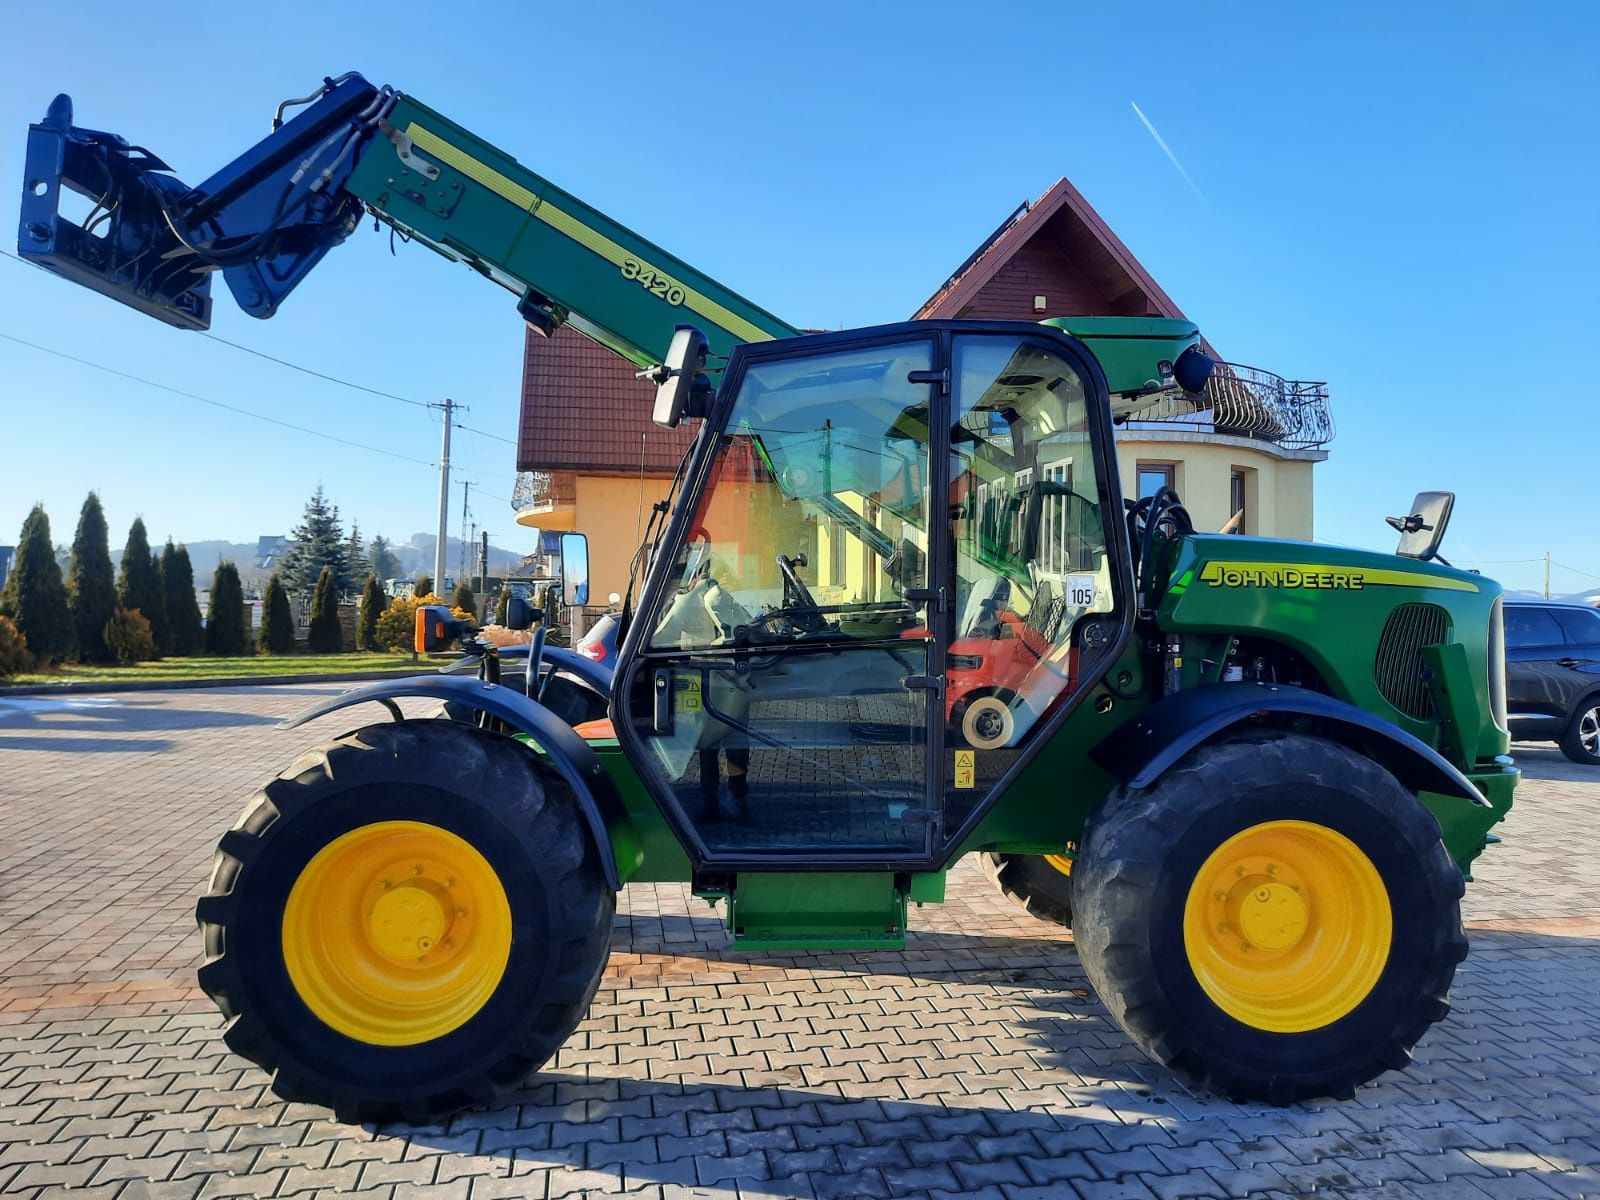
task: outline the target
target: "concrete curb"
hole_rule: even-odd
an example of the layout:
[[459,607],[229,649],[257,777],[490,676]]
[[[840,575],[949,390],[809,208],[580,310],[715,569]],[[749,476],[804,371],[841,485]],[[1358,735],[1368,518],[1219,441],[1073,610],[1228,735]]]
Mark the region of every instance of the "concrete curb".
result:
[[0,687],[0,699],[9,696],[44,695],[61,695],[79,693],[107,693],[263,686],[310,683],[357,682],[435,673],[437,666],[420,664],[415,668],[402,668],[353,672],[317,674],[291,674],[263,676],[223,677],[193,680],[104,681],[76,680],[50,684],[37,684]]

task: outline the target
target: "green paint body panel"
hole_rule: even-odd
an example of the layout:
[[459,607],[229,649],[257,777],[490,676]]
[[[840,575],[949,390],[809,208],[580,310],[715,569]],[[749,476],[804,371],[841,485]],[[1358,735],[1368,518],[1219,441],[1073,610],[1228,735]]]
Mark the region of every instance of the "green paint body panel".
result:
[[739,874],[733,891],[727,894],[727,922],[735,940],[742,948],[780,950],[853,948],[860,949],[896,949],[905,945],[906,896],[893,874],[873,872],[763,872]]
[[[438,168],[438,177],[430,180],[401,161],[395,144],[378,139],[364,155],[346,186],[385,220],[445,256],[468,263],[519,295],[534,291],[566,311],[569,323],[639,366],[661,361],[677,323],[694,324],[707,334],[713,354],[727,355],[736,343],[791,336],[798,330],[523,166],[508,155],[410,96],[402,96],[388,122],[398,131],[411,131],[421,160]],[[572,235],[575,228],[585,240],[613,245],[665,282],[662,297],[637,277],[629,278],[620,264]],[[542,209],[571,219],[554,224],[540,215]],[[440,151],[419,129],[448,147]]]

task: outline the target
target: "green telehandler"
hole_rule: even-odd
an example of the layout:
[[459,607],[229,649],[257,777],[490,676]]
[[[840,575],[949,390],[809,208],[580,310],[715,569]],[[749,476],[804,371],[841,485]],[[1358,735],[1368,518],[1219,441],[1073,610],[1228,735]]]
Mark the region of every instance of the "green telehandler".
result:
[[[197,913],[206,946],[200,981],[227,1018],[226,1043],[270,1072],[278,1094],[330,1106],[342,1120],[428,1120],[502,1096],[543,1064],[585,1015],[608,955],[618,891],[630,882],[681,881],[720,905],[737,946],[789,950],[903,946],[909,904],[942,900],[947,870],[969,853],[1045,917],[1070,924],[1086,973],[1116,1021],[1154,1058],[1215,1091],[1277,1103],[1339,1095],[1410,1058],[1468,949],[1458,909],[1467,872],[1512,801],[1499,585],[1437,560],[1444,510],[1435,498],[1404,518],[1399,554],[1198,532],[1170,489],[1131,504],[1119,492],[1112,423],[1164,399],[1201,393],[1213,366],[1192,323],[1147,317],[914,322],[804,336],[416,101],[350,73],[279,107],[272,134],[197,188],[184,186],[150,151],[75,124],[65,95],[30,132],[19,238],[22,257],[179,327],[207,328],[216,274],[248,313],[265,318],[367,216],[516,292],[521,317],[546,334],[566,322],[634,361],[657,385],[655,420],[699,428],[647,538],[614,672],[535,641],[518,688],[500,683],[502,653],[438,610],[418,614],[421,649],[457,641],[478,672],[379,682],[318,703],[295,722],[375,701],[385,717],[305,753],[255,795],[221,842]],[[556,673],[602,695],[608,719],[573,727],[539,699]],[[399,698],[439,699],[473,719],[402,719]],[[580,603],[587,576],[581,540],[564,557],[564,597]],[[95,204],[81,224],[61,215],[63,187]]]

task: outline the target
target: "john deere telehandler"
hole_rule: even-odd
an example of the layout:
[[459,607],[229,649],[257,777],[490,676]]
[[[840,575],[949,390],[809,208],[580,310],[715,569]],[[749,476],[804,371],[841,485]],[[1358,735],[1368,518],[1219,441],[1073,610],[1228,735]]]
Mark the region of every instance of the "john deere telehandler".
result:
[[[1198,532],[1170,490],[1131,505],[1121,496],[1111,443],[1116,420],[1160,400],[1201,394],[1212,366],[1191,323],[1110,316],[1027,323],[932,321],[803,336],[411,98],[347,74],[280,108],[269,136],[199,187],[185,187],[149,151],[74,124],[66,96],[30,132],[18,249],[24,257],[173,325],[206,328],[216,273],[248,313],[264,318],[366,215],[511,289],[524,319],[545,333],[567,322],[633,360],[657,382],[656,420],[699,427],[648,544],[614,675],[540,647],[517,689],[500,684],[499,655],[437,611],[420,616],[425,648],[456,635],[479,672],[380,682],[317,704],[295,723],[376,701],[375,721],[305,753],[259,791],[221,842],[198,914],[206,946],[201,982],[227,1018],[226,1042],[270,1072],[280,1095],[330,1105],[342,1119],[428,1119],[500,1096],[542,1065],[584,1016],[608,953],[618,890],[632,881],[684,881],[721,905],[736,945],[787,950],[902,946],[909,904],[940,901],[950,866],[971,853],[1045,916],[1069,922],[1087,974],[1117,1022],[1155,1059],[1221,1092],[1280,1103],[1351,1090],[1407,1058],[1427,1027],[1446,1015],[1451,977],[1467,951],[1458,908],[1466,872],[1509,807],[1518,774],[1507,756],[1500,587],[1433,559],[1443,524],[1430,505],[1407,516],[1402,555]],[[548,662],[608,696],[609,720],[573,728],[537,701]],[[467,708],[477,720],[403,719],[397,700],[420,695]],[[60,214],[63,187],[95,206],[78,224]],[[404,314],[370,311],[407,343]],[[574,552],[567,598],[585,582]]]

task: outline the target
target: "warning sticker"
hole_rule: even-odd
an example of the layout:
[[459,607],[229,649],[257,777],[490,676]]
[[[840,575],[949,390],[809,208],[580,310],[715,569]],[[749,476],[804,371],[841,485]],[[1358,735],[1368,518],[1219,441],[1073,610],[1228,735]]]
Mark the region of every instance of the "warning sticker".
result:
[[975,751],[970,749],[955,751],[954,778],[954,788],[959,789],[971,789],[975,787]]
[[697,676],[681,676],[676,679],[677,701],[677,710],[682,713],[699,713],[702,709],[701,679]]

